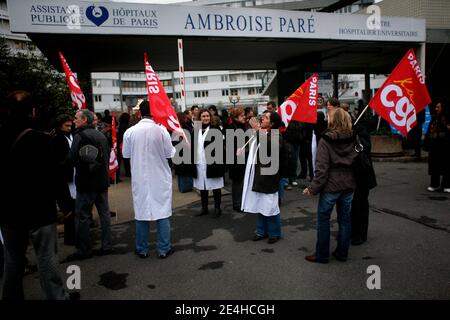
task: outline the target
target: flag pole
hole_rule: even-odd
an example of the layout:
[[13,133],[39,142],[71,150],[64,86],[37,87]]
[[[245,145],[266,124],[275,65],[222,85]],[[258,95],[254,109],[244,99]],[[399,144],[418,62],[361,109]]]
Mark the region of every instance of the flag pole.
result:
[[182,104],[181,106],[181,110],[183,113],[186,109],[186,105],[185,84],[185,73],[184,68],[183,47],[183,41],[182,39],[178,39],[178,51],[179,67],[179,71],[181,90],[181,100]]
[[359,116],[358,117],[354,123],[355,126],[359,121],[364,113],[366,112],[369,107],[369,105],[366,105],[366,106]]
[[381,121],[381,117],[379,114],[378,119],[377,130],[376,131],[378,132],[380,125]]
[[[117,224],[118,219],[118,215],[117,204],[116,198],[114,202],[115,216],[115,221]],[[115,172],[114,173],[114,182],[115,182],[114,184],[115,194],[117,194],[117,171]],[[119,169],[120,169],[119,167],[118,171]]]

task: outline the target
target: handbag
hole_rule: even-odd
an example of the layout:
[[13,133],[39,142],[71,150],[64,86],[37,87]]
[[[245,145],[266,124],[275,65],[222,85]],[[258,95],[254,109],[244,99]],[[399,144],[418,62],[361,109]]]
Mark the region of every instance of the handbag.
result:
[[355,180],[357,187],[366,188],[371,189],[377,186],[376,178],[375,174],[371,160],[364,150],[364,147],[360,140],[359,136],[356,133],[355,138],[355,148],[356,156],[352,163],[352,169]]

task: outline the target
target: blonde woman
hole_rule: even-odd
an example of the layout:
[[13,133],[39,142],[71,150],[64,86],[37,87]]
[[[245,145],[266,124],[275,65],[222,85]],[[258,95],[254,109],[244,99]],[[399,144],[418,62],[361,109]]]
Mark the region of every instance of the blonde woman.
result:
[[329,257],[330,227],[330,217],[334,207],[336,205],[339,228],[338,243],[333,255],[338,261],[346,261],[351,237],[351,205],[355,183],[351,167],[353,161],[356,156],[355,145],[352,129],[352,124],[350,115],[342,109],[338,108],[329,114],[329,125],[318,145],[315,170],[315,175],[311,185],[304,189],[303,194],[308,195],[315,195],[320,193],[318,208],[316,253],[305,258],[309,262],[328,263]]

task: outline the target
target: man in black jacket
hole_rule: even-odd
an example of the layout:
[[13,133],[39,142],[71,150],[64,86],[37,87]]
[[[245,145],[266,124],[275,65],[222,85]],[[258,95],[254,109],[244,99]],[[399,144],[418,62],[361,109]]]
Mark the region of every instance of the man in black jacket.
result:
[[57,125],[55,129],[56,133],[52,141],[53,146],[57,163],[57,202],[60,209],[64,215],[64,244],[69,245],[75,245],[75,215],[74,211],[75,207],[75,200],[76,194],[74,180],[74,168],[70,165],[66,159],[71,147],[73,141],[72,130],[73,120],[72,116],[65,114],[61,114],[56,119]]
[[56,221],[57,221],[54,168],[56,167],[50,136],[38,130],[32,129],[36,110],[31,103],[32,99],[29,93],[22,91],[15,91],[8,97],[8,105],[11,115],[9,120],[0,129],[0,148],[2,152],[0,159],[0,167],[5,169],[1,180],[2,200],[2,208],[0,216],[0,225],[4,242],[5,264],[3,290],[3,300],[24,300],[24,293],[22,279],[24,274],[26,261],[26,252],[30,239],[37,257],[40,282],[48,300],[63,300],[68,299],[59,270],[59,264],[57,254],[57,238]]
[[[101,248],[98,252],[99,255],[105,255],[111,253],[112,249],[111,235],[110,216],[108,201],[109,173],[108,175],[109,161],[109,146],[106,137],[100,132],[93,127],[93,113],[87,109],[83,109],[76,113],[74,122],[77,129],[68,157],[69,161],[75,165],[76,170],[75,181],[77,193],[75,207],[76,241],[76,245],[77,251],[66,259],[69,261],[86,259],[92,257],[92,253],[89,230],[92,206],[95,204],[100,217],[101,227],[102,232],[101,237]],[[79,156],[79,152],[82,147],[89,144],[95,146],[98,150],[98,155],[93,164],[84,162]]]

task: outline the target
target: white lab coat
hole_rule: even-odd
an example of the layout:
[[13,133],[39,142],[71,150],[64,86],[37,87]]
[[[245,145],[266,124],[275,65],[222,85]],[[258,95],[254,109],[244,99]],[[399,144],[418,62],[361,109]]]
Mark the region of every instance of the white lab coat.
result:
[[167,159],[173,157],[175,153],[175,149],[172,144],[170,135],[164,127],[149,119],[142,119],[139,123],[128,129],[124,134],[122,150],[123,157],[130,158],[132,178],[132,189],[135,219],[142,221],[153,221],[166,218],[172,216],[172,175]]
[[196,165],[197,171],[197,177],[193,179],[193,185],[196,189],[201,190],[210,190],[219,189],[224,187],[224,181],[223,177],[215,178],[207,178],[206,172],[207,170],[207,164],[205,154],[204,145],[205,139],[208,133],[210,128],[208,127],[202,135],[201,129],[198,132],[199,137],[197,141],[197,157],[198,161]]
[[278,202],[278,192],[269,194],[256,192],[252,191],[255,172],[255,166],[257,154],[259,148],[259,144],[257,145],[255,139],[250,146],[249,155],[245,170],[243,190],[241,210],[248,213],[259,213],[265,216],[274,216],[280,213]]

